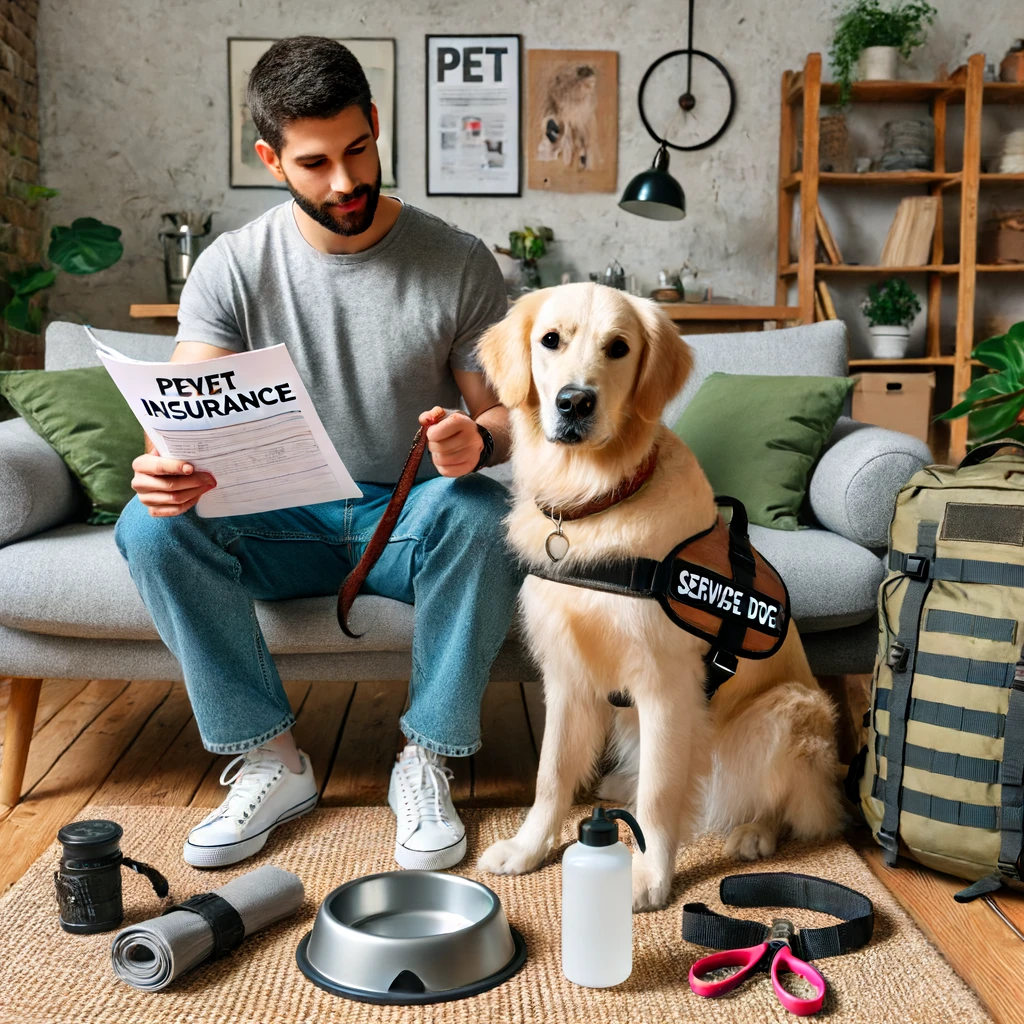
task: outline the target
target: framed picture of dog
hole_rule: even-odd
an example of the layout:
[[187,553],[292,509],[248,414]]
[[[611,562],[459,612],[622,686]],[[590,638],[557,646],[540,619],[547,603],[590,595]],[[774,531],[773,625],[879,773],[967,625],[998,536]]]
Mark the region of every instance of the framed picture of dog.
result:
[[426,194],[460,196],[521,196],[521,41],[519,35],[427,35],[426,46]]
[[[256,62],[278,40],[272,39],[228,38],[230,133],[230,187],[287,188],[272,176],[262,163],[254,148],[259,135],[246,104],[245,93],[249,76]],[[380,132],[377,144],[381,165],[383,189],[396,187],[395,164],[395,39],[337,39],[351,51],[361,64],[371,89],[371,100],[377,106]]]
[[614,51],[531,50],[527,54],[527,114],[524,147],[527,155],[528,188],[564,192],[614,192],[617,187],[618,99],[618,54]]

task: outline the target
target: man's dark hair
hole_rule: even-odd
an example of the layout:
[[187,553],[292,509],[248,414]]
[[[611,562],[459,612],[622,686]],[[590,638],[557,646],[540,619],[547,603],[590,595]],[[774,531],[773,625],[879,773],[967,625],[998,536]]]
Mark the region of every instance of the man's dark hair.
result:
[[331,118],[350,106],[358,105],[370,122],[371,94],[369,84],[360,63],[347,47],[331,39],[314,36],[298,36],[278,41],[258,60],[249,78],[246,93],[247,105],[260,136],[277,153],[281,153],[286,125],[303,118]]

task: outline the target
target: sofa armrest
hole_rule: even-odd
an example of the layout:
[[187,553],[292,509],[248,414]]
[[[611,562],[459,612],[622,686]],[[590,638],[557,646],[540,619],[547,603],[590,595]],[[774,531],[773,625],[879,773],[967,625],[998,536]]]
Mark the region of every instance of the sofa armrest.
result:
[[59,455],[20,418],[0,422],[0,547],[69,521],[80,508],[80,496],[72,476]]
[[829,530],[863,546],[873,548],[886,546],[897,494],[911,476],[933,460],[928,446],[918,438],[883,428],[859,423],[844,417],[837,424],[831,444],[820,458],[810,484],[809,494],[812,511],[820,523]]

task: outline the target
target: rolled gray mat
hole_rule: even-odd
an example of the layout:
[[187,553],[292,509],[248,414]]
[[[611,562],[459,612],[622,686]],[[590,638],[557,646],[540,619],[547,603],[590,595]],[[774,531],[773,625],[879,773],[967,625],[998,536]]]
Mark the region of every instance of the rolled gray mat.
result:
[[[111,949],[112,964],[115,974],[129,985],[145,991],[155,991],[165,988],[177,978],[209,957],[214,947],[213,930],[205,919],[192,911],[178,910],[125,928],[114,937]],[[264,865],[212,891],[233,906],[243,922],[245,938],[295,913],[303,901],[305,890],[300,879],[293,873],[272,865]]]

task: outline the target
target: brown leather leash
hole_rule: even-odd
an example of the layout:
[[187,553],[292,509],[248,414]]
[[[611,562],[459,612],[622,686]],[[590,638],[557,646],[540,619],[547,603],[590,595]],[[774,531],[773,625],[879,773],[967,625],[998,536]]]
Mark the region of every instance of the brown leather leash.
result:
[[[386,508],[361,558],[338,589],[337,618],[340,627],[347,637],[358,639],[364,634],[353,634],[348,624],[348,614],[355,599],[374,565],[385,549],[415,481],[427,445],[426,430],[434,423],[418,429],[397,483]],[[610,507],[635,493],[652,474],[657,462],[658,448],[654,446],[634,475],[608,494],[585,505],[572,508],[561,514],[562,518],[569,519],[581,518]],[[556,510],[541,509],[545,514],[551,516]]]
[[349,638],[358,639],[364,634],[354,634],[348,626],[348,613],[361,587],[377,560],[383,552],[396,524],[413,485],[426,447],[426,427],[419,427],[398,481],[386,508],[360,560],[347,576],[339,590],[337,608],[337,619],[342,630]]

